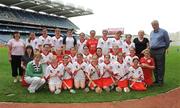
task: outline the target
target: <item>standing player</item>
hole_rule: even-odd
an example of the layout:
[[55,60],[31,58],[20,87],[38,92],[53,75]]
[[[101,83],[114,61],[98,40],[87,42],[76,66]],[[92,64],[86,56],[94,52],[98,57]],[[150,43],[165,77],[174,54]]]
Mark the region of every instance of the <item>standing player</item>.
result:
[[87,66],[87,65],[83,60],[83,55],[80,53],[78,53],[77,56],[77,62],[73,62],[74,72],[73,76],[74,74],[74,84],[76,89],[80,89],[78,88],[84,89],[85,87],[85,81],[86,79],[84,71],[85,73]]
[[67,32],[67,36],[64,37],[63,40],[64,53],[66,54],[70,54],[70,50],[73,46],[74,47],[76,48],[77,46],[77,41],[75,37],[73,35],[73,30],[72,29],[68,29]]
[[125,55],[129,55],[130,53],[129,49],[131,48],[135,48],[135,44],[131,41],[132,37],[132,36],[133,35],[129,34],[125,36],[127,37],[126,38],[124,42],[123,43],[123,47]]
[[26,46],[31,45],[32,46],[34,51],[36,50],[34,49],[38,49],[38,39],[36,39],[36,36],[34,32],[30,32],[28,39],[26,39]]
[[90,54],[92,54],[92,55],[96,53],[97,43],[98,45],[98,39],[95,38],[96,33],[95,30],[91,30],[90,33],[90,37],[87,41],[86,44],[89,50]]
[[55,51],[59,48],[63,46],[63,38],[61,37],[61,33],[60,29],[56,28],[55,31],[55,35],[56,36],[52,37],[52,47],[53,51]]
[[51,60],[51,62],[49,66],[48,66],[46,70],[47,76],[45,76],[48,81],[49,89],[51,93],[59,94],[61,91],[62,82],[62,78],[64,73],[61,72],[60,74],[60,71],[61,69],[59,65],[58,66],[58,61],[56,56],[54,55]]
[[112,46],[118,46],[119,48],[119,52],[123,52],[123,41],[121,39],[122,32],[121,31],[117,31],[113,39],[112,40]]
[[133,60],[133,64],[129,69],[129,77],[128,75],[130,82],[130,88],[134,90],[141,91],[148,89],[145,87],[144,79],[144,75],[142,69],[139,65],[139,58],[137,57],[133,57],[132,62]]
[[78,53],[83,53],[83,48],[86,44],[87,40],[86,41],[85,35],[82,31],[79,35],[79,40],[77,42]]
[[150,86],[153,84],[153,78],[152,74],[153,70],[155,67],[154,61],[152,57],[151,59],[150,52],[148,49],[146,49],[142,52],[144,53],[144,58],[143,56],[140,60],[141,66],[143,70],[144,76],[144,80],[147,85]]
[[102,54],[105,55],[109,53],[110,52],[111,44],[111,40],[107,37],[108,31],[107,30],[103,30],[102,33],[103,34],[102,39],[101,37],[98,41],[97,47],[102,49]]
[[52,39],[49,35],[48,37],[48,32],[47,28],[43,28],[42,33],[42,37],[41,35],[38,39],[38,49],[42,49],[40,47],[44,45],[44,44],[48,44],[51,48],[52,46]]

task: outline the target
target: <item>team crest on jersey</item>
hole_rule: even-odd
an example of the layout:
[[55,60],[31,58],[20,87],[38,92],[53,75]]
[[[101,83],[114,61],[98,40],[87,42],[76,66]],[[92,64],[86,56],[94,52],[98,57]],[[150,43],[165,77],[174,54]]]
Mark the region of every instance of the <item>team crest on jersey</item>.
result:
[[76,67],[77,68],[78,68],[77,64]]
[[120,68],[119,64],[118,67],[119,68]]
[[125,47],[128,48],[128,46]]
[[110,42],[106,43],[109,45],[110,45]]
[[146,61],[149,63],[152,61],[149,59]]
[[137,73],[140,74],[142,72],[140,71]]
[[102,41],[101,44],[104,44]]

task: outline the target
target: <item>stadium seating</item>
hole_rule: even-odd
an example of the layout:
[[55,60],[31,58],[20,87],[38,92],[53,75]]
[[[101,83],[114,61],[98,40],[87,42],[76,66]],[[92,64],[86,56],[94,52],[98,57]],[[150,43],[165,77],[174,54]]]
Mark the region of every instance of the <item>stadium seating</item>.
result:
[[10,8],[4,7],[0,7],[0,20],[10,21],[15,22],[31,24],[46,26],[54,27],[67,28],[77,28],[72,22],[65,18],[62,18],[53,16],[45,15],[37,13],[29,12],[22,10],[18,10]]

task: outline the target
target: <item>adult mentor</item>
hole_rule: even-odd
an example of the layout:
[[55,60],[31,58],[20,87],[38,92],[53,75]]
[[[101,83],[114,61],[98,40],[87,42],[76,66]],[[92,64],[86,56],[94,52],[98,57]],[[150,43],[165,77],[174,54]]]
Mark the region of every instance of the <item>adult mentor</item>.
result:
[[155,67],[154,71],[155,81],[154,83],[160,85],[158,86],[162,86],[164,82],[165,66],[165,54],[166,50],[169,46],[170,42],[168,32],[165,30],[159,27],[159,22],[156,20],[152,21],[151,23],[153,30],[150,34],[150,47],[151,55],[153,56],[155,63]]
[[[14,78],[14,82],[15,84],[18,80],[18,75],[21,76],[23,75],[23,70],[21,66],[21,59],[24,54],[25,50],[25,42],[21,39],[20,38],[20,33],[16,31],[15,33],[14,31],[13,38],[8,41],[8,49],[9,47],[8,53],[9,57],[8,55],[9,59],[10,63],[11,63],[12,75]],[[20,79],[19,77],[19,81],[22,81],[21,77]],[[18,71],[19,69],[19,73]]]
[[135,45],[135,47],[136,55],[140,58],[143,56],[142,51],[149,47],[149,40],[148,39],[144,37],[144,33],[145,34],[143,30],[139,30],[138,33],[138,37],[133,40],[133,41]]

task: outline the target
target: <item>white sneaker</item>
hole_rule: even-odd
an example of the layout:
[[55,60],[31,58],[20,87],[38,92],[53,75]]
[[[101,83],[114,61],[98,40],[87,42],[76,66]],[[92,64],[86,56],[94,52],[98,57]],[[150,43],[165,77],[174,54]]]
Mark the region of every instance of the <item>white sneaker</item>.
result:
[[116,92],[122,92],[122,88],[116,87],[115,91],[116,89]]
[[18,83],[16,82],[18,81],[16,77],[13,81],[14,83]]
[[31,94],[35,93],[35,90],[30,89],[28,88],[29,93]]
[[62,93],[61,92],[61,91],[62,90],[58,89],[53,93],[58,94]]
[[124,90],[124,92],[128,93],[129,91],[130,93],[130,89],[127,87],[125,87]]

